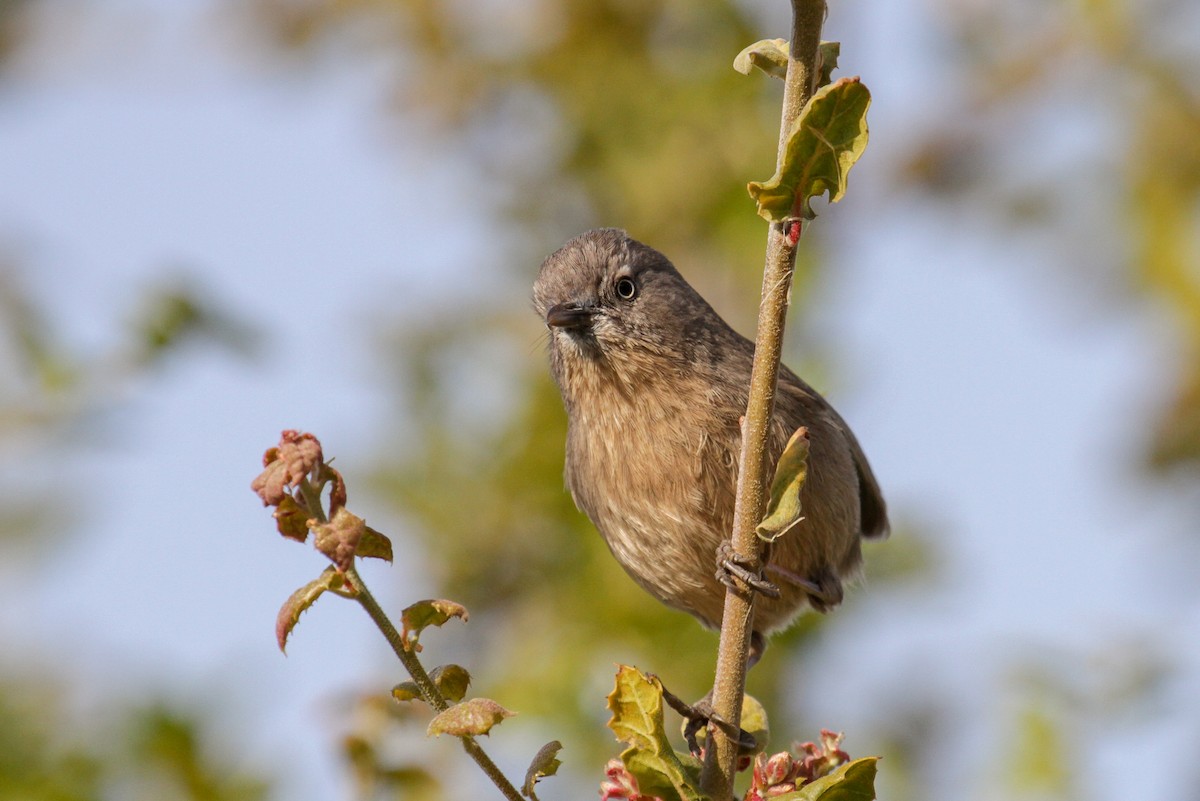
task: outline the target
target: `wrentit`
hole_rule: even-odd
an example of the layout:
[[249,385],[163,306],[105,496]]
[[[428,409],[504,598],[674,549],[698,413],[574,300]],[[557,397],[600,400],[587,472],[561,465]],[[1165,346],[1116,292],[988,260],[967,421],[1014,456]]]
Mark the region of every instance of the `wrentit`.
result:
[[[576,504],[598,528],[618,562],[638,584],[666,605],[688,612],[712,629],[721,626],[725,589],[716,569],[719,549],[732,532],[742,419],[746,410],[754,344],[728,326],[661,253],[612,228],[585,231],[544,260],[533,288],[534,306],[548,327],[550,366],[568,414],[565,478]],[[888,532],[886,507],[874,475],[856,438],[830,403],[781,364],[768,447],[768,463],[774,466],[793,430],[806,425],[810,440],[807,477],[802,490],[803,521],[771,546],[765,574],[778,588],[778,597],[760,597],[754,604],[751,664],[765,648],[765,636],[789,625],[806,606],[824,612],[842,601],[844,580],[857,576],[861,562],[860,538],[884,538]]]

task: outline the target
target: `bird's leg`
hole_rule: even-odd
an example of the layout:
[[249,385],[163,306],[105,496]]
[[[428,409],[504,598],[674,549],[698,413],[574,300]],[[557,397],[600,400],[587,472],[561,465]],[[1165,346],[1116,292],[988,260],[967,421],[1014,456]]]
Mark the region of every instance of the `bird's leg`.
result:
[[721,542],[717,549],[717,563],[716,578],[723,584],[734,589],[739,589],[734,578],[739,579],[754,591],[773,599],[779,598],[781,594],[779,587],[762,577],[761,571],[756,574],[750,567],[745,558],[741,557],[734,552],[731,542],[727,540]]
[[752,753],[757,745],[756,738],[748,732],[733,725],[716,714],[712,707],[711,692],[694,704],[688,704],[663,686],[663,697],[667,704],[685,719],[684,736],[691,754],[699,756],[700,748],[697,738],[697,733],[711,722],[738,743],[739,753]]

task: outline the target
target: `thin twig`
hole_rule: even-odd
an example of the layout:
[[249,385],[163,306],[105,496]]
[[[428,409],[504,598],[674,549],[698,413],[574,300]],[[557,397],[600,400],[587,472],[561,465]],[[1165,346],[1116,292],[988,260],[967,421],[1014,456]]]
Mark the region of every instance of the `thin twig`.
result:
[[379,629],[406,670],[410,674],[426,702],[439,712],[446,710],[451,705],[440,691],[421,663],[412,649],[406,647],[402,636],[366,586],[355,567],[350,566],[345,573],[348,582],[355,592],[354,598],[364,609]]
[[[437,687],[412,650],[406,648],[401,633],[397,630],[352,565],[346,572],[347,580],[356,592],[356,599],[375,623],[412,678],[426,701],[439,712],[449,708],[450,704]],[[519,792],[481,747],[473,736],[463,734],[460,738],[464,749],[476,762],[507,799],[511,801],[525,801]]]
[[[440,691],[413,651],[406,648],[403,638],[365,584],[352,564],[345,572],[347,582],[354,592],[353,597],[364,609],[380,631],[413,680],[425,701],[439,712],[449,709],[450,704]],[[509,801],[525,801],[517,790],[472,736],[464,735],[459,737],[464,749],[472,758]],[[321,522],[327,522],[318,487],[307,480],[300,482],[299,488],[309,513]]]
[[[749,398],[743,430],[732,542],[735,555],[752,560],[756,566],[762,558],[755,530],[765,507],[766,449],[773,410],[783,336],[794,267],[798,230],[792,236],[791,226],[800,222],[770,225]],[[713,697],[714,710],[721,718],[736,724],[740,721],[753,612],[753,595],[747,588],[729,589],[726,596]],[[794,121],[815,90],[820,34],[826,11],[825,0],[792,0],[793,22],[789,58],[782,109],[778,161],[782,162],[787,136]],[[710,727],[711,743],[702,778],[703,791],[715,801],[731,800],[739,744],[716,727]]]

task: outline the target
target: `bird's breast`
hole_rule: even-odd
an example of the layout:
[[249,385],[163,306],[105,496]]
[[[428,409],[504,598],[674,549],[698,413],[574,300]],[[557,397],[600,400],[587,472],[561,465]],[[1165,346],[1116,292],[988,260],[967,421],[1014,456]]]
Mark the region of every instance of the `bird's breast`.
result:
[[570,399],[566,479],[577,505],[596,525],[619,562],[638,583],[661,600],[710,621],[713,610],[697,608],[696,603],[711,604],[715,549],[731,526],[735,480],[736,414],[722,414],[708,390],[676,375],[661,375],[631,382],[608,378],[600,366],[586,374],[587,390]]

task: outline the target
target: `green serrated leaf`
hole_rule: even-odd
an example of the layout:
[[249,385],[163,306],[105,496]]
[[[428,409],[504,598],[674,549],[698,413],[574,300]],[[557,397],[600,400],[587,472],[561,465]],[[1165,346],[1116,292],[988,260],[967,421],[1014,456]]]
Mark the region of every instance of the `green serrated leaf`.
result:
[[764,183],[754,182],[748,183],[748,191],[758,204],[758,215],[776,224],[797,217],[812,219],[815,215],[810,204],[811,198],[828,193],[830,203],[839,201],[844,194],[849,171],[866,149],[868,138],[866,115],[870,102],[870,91],[855,76],[840,79],[818,90],[808,102],[791,127],[785,147],[783,162],[773,177]]
[[440,626],[452,618],[461,618],[465,623],[469,617],[467,609],[462,605],[452,601],[441,599],[426,599],[413,604],[402,611],[402,638],[407,649],[420,651],[421,647],[417,641],[421,632],[428,626]]
[[742,50],[735,58],[733,64],[734,69],[741,73],[749,75],[756,67],[767,74],[780,79],[785,79],[788,65],[788,41],[784,39],[759,40]]
[[464,668],[455,664],[449,664],[436,667],[429,674],[440,692],[450,701],[457,702],[463,699],[471,681],[470,673]]
[[285,601],[277,616],[276,627],[277,642],[281,650],[286,653],[286,643],[301,614],[315,603],[318,598],[326,591],[340,589],[344,583],[344,576],[332,567],[327,567],[317,578],[298,589]]
[[840,50],[840,42],[832,41],[821,41],[818,48],[818,64],[819,74],[817,86],[818,89],[832,82],[832,73],[837,67]]
[[521,790],[522,794],[531,799],[537,801],[534,789],[535,784],[543,777],[555,775],[561,762],[556,756],[563,746],[556,740],[545,744],[534,756],[527,770]]
[[427,736],[437,736],[443,734],[449,734],[455,736],[478,736],[487,735],[493,727],[507,718],[516,714],[506,709],[493,700],[484,698],[475,698],[455,705],[438,714],[431,720],[427,730]]
[[795,791],[778,796],[772,801],[873,801],[876,797],[874,782],[877,770],[878,757],[865,757],[845,764],[829,774],[806,784]]
[[803,519],[800,493],[807,476],[807,460],[809,448],[807,428],[801,426],[793,433],[777,463],[764,518],[756,528],[757,535],[766,542],[773,542]]
[[623,665],[618,667],[614,690],[608,697],[608,707],[614,716],[607,724],[619,740],[631,746],[621,754],[621,759],[638,782],[642,795],[659,797],[665,801],[700,801],[703,797],[699,790],[699,763],[689,755],[681,755],[673,750],[664,731],[662,686],[657,678],[647,677],[635,668]]

